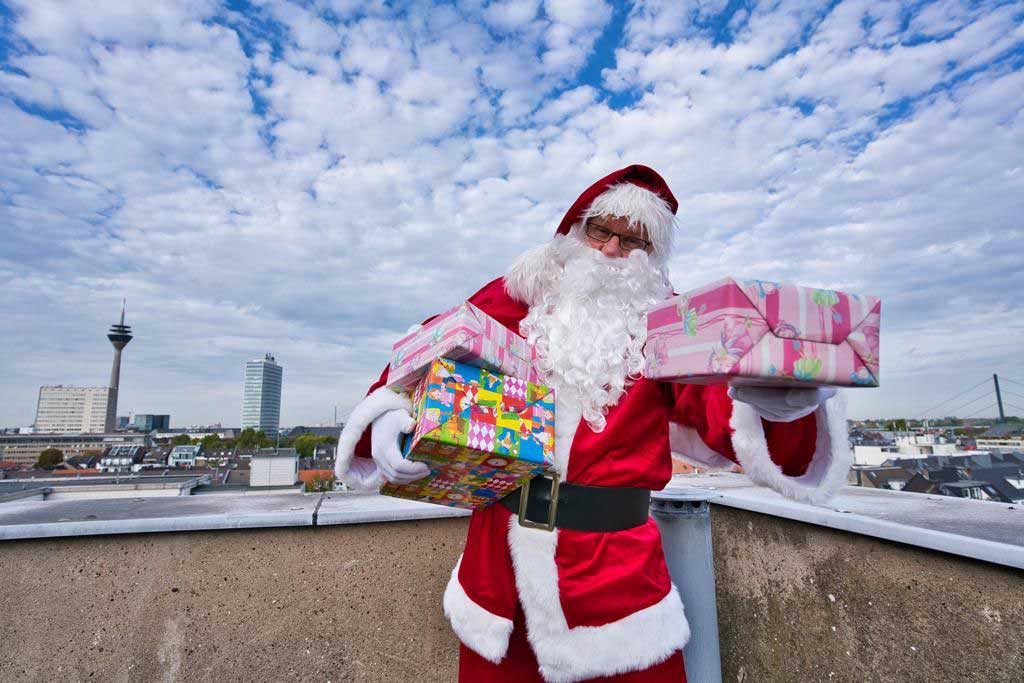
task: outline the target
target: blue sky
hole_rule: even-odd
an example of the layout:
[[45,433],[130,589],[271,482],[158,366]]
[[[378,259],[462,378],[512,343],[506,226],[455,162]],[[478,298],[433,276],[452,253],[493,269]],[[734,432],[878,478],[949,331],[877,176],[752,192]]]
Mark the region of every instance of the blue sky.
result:
[[[883,296],[883,389],[850,392],[853,417],[916,415],[995,372],[1024,382],[1024,112],[1024,7],[1018,2],[738,2],[734,0],[609,3],[600,0],[444,3],[123,1],[0,2],[0,304],[4,312],[0,425],[31,424],[41,384],[105,385],[112,353],[104,335],[125,296],[136,337],[124,354],[120,412],[170,412],[174,425],[239,422],[244,361],[272,351],[285,368],[283,423],[317,423],[348,411],[386,360],[390,346],[409,324],[458,302],[507,267],[515,255],[549,237],[568,204],[594,179],[631,162],[658,168],[681,201],[679,247],[669,266],[678,291],[726,275],[775,279]],[[992,414],[983,398],[961,414]],[[1008,410],[1024,415],[1024,397],[1010,397]]]

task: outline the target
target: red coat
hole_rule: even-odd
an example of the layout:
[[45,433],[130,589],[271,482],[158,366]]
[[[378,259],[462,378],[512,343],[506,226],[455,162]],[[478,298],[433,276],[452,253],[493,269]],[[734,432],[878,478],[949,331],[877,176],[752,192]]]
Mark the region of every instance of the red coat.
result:
[[[445,611],[462,643],[495,663],[504,657],[517,603],[523,604],[529,639],[547,681],[573,681],[648,667],[665,659],[684,646],[689,634],[680,599],[665,567],[659,532],[653,520],[633,529],[618,532],[546,531],[522,528],[504,506],[494,505],[473,513],[464,552],[443,598]],[[800,499],[830,494],[844,480],[848,462],[840,452],[845,445],[845,416],[827,415],[827,409],[788,424],[763,421],[748,406],[730,401],[725,386],[676,385],[641,379],[607,413],[607,428],[596,434],[581,417],[581,409],[559,396],[556,411],[556,461],[567,464],[564,481],[585,485],[663,489],[672,476],[671,450],[713,465],[743,464],[750,477]],[[501,277],[478,291],[469,301],[511,329],[517,330],[528,309],[506,293]],[[355,448],[355,455],[369,456],[369,429]],[[370,391],[383,384],[386,371]]]

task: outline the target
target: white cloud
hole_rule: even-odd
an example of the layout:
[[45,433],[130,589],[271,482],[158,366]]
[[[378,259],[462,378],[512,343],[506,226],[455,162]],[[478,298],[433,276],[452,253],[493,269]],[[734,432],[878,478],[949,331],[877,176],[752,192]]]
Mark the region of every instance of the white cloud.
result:
[[650,49],[664,43],[681,37],[698,35],[702,31],[701,23],[725,10],[728,4],[727,0],[640,0],[632,4],[626,28],[626,36],[631,45],[639,48]]
[[544,7],[545,13],[556,23],[565,25],[575,30],[596,29],[602,28],[611,18],[612,8],[603,0],[545,0]]
[[339,62],[343,70],[362,73],[382,81],[389,81],[412,68],[415,60],[411,38],[392,22],[382,20],[368,19],[347,27],[342,32],[344,44]]
[[971,13],[970,8],[961,3],[954,0],[944,0],[927,6],[914,16],[909,25],[908,30],[911,34],[932,37],[940,37],[958,30],[965,24]]
[[557,123],[567,116],[581,111],[593,104],[597,97],[597,92],[592,86],[581,86],[565,92],[556,99],[550,101],[546,104],[532,117],[537,124],[546,124]]
[[329,53],[339,48],[340,41],[337,28],[329,23],[312,11],[291,2],[279,2],[266,5],[273,17],[287,26],[291,38],[300,49],[321,53]]
[[[1024,74],[1009,55],[1024,41],[1013,7],[948,3],[909,9],[899,4],[846,0],[826,14],[819,3],[779,2],[723,17],[723,2],[636,3],[603,84],[577,81],[613,14],[604,2],[415,4],[407,13],[361,3],[280,4],[241,15],[208,3],[116,4],[35,2],[17,6],[7,65],[0,77],[0,217],[5,239],[0,255],[0,304],[9,320],[0,423],[29,423],[40,383],[103,383],[110,352],[103,333],[125,295],[138,337],[126,351],[121,407],[172,414],[175,422],[238,421],[242,364],[270,350],[285,364],[285,423],[315,422],[352,405],[386,358],[389,344],[409,323],[457,302],[504,269],[515,255],[549,236],[568,205],[591,181],[626,163],[649,163],[664,174],[681,202],[681,248],[671,265],[680,290],[724,274],[762,276],[883,295],[884,389],[854,393],[855,413],[877,415],[922,410],[921,398],[968,386],[993,370],[1024,378],[1024,362],[1011,352],[1024,343],[1017,293],[1024,285],[1016,254],[1023,252]],[[636,102],[616,108],[609,103],[630,93]],[[715,43],[720,29],[733,39]]]
[[513,32],[529,25],[537,16],[539,5],[539,0],[508,0],[491,2],[483,11],[482,15],[487,24],[501,31]]
[[13,7],[18,16],[17,25],[18,34],[38,49],[53,54],[72,55],[83,58],[96,43],[115,41],[130,47],[142,47],[155,42],[174,43],[184,46],[202,47],[205,30],[201,22],[214,14],[217,5],[211,0],[187,0],[183,2],[162,0],[144,3],[96,2],[89,0],[68,0],[64,2],[40,2],[33,0],[14,0]]

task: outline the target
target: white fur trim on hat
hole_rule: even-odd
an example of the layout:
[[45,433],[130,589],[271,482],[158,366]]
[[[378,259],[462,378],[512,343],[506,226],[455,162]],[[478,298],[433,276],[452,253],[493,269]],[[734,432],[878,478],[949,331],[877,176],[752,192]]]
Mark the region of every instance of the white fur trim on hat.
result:
[[367,476],[347,478],[355,447],[364,432],[377,417],[391,410],[404,409],[411,412],[411,403],[408,398],[385,387],[380,387],[364,398],[351,412],[339,437],[336,453],[335,476],[351,487],[357,489],[366,489]]
[[443,597],[443,610],[451,625],[453,630],[461,642],[485,659],[494,663],[500,662],[506,654],[513,625],[511,620],[494,614],[484,608],[470,598],[461,584],[458,577],[462,559],[461,555],[452,573]]
[[753,407],[735,400],[730,425],[733,430],[732,443],[736,456],[748,477],[756,483],[767,486],[788,498],[809,503],[823,503],[833,497],[846,482],[847,475],[852,463],[852,453],[849,449],[845,397],[841,392],[827,401],[815,411],[817,434],[815,449],[811,462],[803,475],[795,477],[786,476],[771,459],[760,416]]

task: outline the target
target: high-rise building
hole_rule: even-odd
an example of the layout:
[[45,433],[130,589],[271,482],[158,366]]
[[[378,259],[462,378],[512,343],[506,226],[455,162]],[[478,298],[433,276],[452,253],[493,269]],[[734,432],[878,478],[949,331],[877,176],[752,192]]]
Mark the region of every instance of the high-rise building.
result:
[[279,428],[283,368],[275,362],[274,356],[268,353],[263,359],[254,360],[246,362],[242,410],[242,428],[252,428],[262,431],[268,435],[276,434]]
[[131,327],[124,324],[125,310],[125,304],[123,301],[120,322],[111,326],[108,337],[115,350],[107,401],[104,432],[114,432],[116,427],[119,378],[122,349],[132,340]]
[[106,431],[105,424],[109,402],[109,387],[80,387],[57,385],[40,387],[35,424],[35,429],[39,432],[68,432],[101,433]]
[[133,425],[135,429],[140,431],[149,432],[156,430],[166,430],[170,428],[170,416],[165,414],[135,414]]

